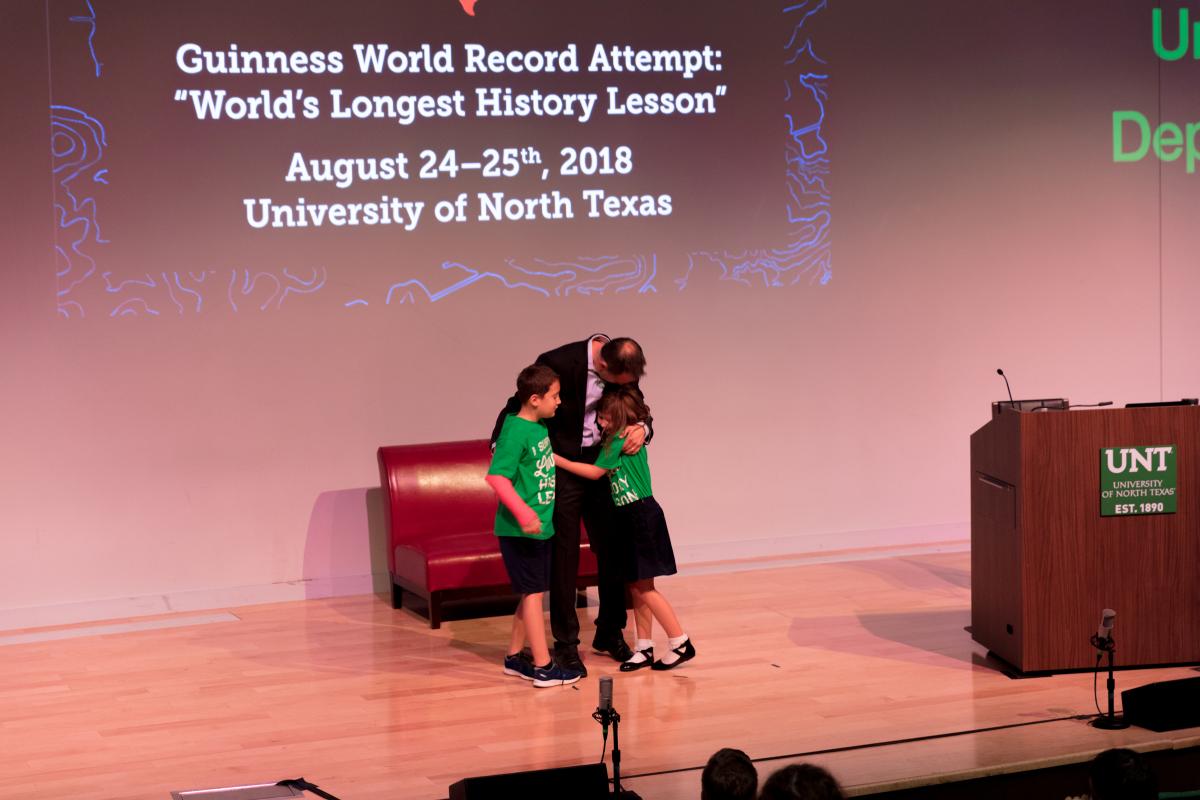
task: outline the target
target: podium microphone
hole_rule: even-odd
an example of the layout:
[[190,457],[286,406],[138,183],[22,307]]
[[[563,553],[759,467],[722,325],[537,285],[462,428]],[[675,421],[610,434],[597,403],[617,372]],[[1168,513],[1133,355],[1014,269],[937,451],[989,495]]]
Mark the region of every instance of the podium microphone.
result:
[[1005,374],[1001,368],[997,368],[996,372],[1004,379],[1010,400],[1010,406],[1015,409],[1016,408],[1015,404],[1009,383]]

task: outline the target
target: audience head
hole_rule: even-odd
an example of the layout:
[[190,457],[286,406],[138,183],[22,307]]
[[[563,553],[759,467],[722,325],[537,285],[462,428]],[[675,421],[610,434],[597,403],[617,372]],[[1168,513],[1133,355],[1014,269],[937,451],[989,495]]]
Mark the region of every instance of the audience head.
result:
[[1092,787],[1091,795],[1095,800],[1156,800],[1158,793],[1156,779],[1145,759],[1138,753],[1129,749],[1119,748],[1105,751],[1097,755],[1090,764],[1089,776]]
[[746,753],[740,750],[731,748],[723,748],[712,755],[704,768],[701,779],[701,800],[754,800],[757,790],[757,772],[753,763]]
[[796,764],[782,768],[771,775],[763,785],[760,796],[761,800],[843,800],[844,796],[840,786],[830,773],[820,767],[810,764]]

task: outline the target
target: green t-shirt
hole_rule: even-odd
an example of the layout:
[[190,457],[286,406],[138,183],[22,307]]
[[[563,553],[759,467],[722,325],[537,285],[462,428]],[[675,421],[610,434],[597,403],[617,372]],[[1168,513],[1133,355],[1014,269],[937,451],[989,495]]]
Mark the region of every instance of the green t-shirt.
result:
[[595,463],[597,467],[609,470],[609,478],[614,504],[619,507],[652,496],[651,481],[646,447],[642,447],[634,456],[626,455],[621,452],[624,442],[624,437],[614,437],[602,450]]
[[503,503],[499,504],[495,520],[494,533],[499,536],[523,536],[536,539],[549,539],[554,533],[552,520],[555,494],[555,466],[547,428],[544,422],[533,422],[510,414],[505,420],[498,438],[488,474],[502,476],[511,480],[518,496],[529,505],[541,521],[541,532],[537,534],[524,534],[513,515]]

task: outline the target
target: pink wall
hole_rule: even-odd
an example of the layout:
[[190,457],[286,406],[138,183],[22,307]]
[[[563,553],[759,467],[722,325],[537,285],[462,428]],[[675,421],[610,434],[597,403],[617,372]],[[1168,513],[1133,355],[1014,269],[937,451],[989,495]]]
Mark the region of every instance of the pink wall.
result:
[[[289,307],[258,314],[66,322],[55,315],[46,156],[45,83],[39,3],[14,4],[0,51],[15,62],[5,89],[4,263],[0,275],[1,365],[8,384],[0,420],[0,610],[162,596],[177,607],[334,591],[366,591],[379,558],[375,447],[388,444],[486,436],[515,372],[542,350],[597,330],[638,337],[651,361],[645,388],[657,421],[653,457],[656,487],[681,552],[732,557],[756,551],[754,540],[777,539],[776,551],[968,537],[967,441],[1005,389],[993,370],[1003,365],[1020,395],[1123,402],[1200,394],[1200,370],[1189,352],[1200,331],[1192,306],[1200,291],[1194,263],[1196,181],[1177,165],[1112,165],[1109,115],[1117,108],[1156,109],[1159,65],[1148,48],[1149,8],[1023,2],[965,12],[960,2],[840,4],[826,22],[833,79],[830,112],[834,209],[834,278],[830,284],[773,289],[698,283],[683,293],[568,298],[483,294],[349,314]],[[1183,122],[1195,115],[1197,65],[1164,71],[1164,111]]]
[[[1196,173],[1187,174],[1181,162],[1162,165],[1161,197],[1162,243],[1162,291],[1163,390],[1166,397],[1195,396],[1200,392],[1200,361],[1196,357],[1196,343],[1200,341],[1200,316],[1197,312],[1197,302],[1200,297],[1200,227],[1197,223],[1197,208],[1200,197],[1200,182]],[[1162,120],[1184,125],[1200,121],[1200,67],[1193,59],[1162,64]],[[1196,9],[1191,8],[1191,20],[1196,20]],[[1172,19],[1175,12],[1167,11]]]

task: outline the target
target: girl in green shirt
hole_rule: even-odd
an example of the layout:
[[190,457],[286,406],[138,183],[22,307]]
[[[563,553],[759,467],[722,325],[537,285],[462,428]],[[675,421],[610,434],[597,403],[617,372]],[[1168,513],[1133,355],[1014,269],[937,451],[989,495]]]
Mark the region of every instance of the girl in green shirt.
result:
[[[604,432],[601,451],[595,464],[579,463],[554,455],[557,467],[591,480],[608,476],[616,509],[616,540],[623,548],[622,559],[633,599],[638,641],[632,657],[620,665],[623,672],[637,670],[648,666],[655,670],[671,669],[695,657],[695,648],[680,624],[674,609],[655,586],[655,578],[676,573],[677,568],[663,511],[653,496],[646,449],[642,448],[632,455],[621,453],[625,438],[620,434],[628,427],[649,419],[649,411],[640,392],[633,384],[606,386],[597,408],[597,420]],[[653,659],[652,623],[656,619],[669,637],[668,652],[658,661]]]

